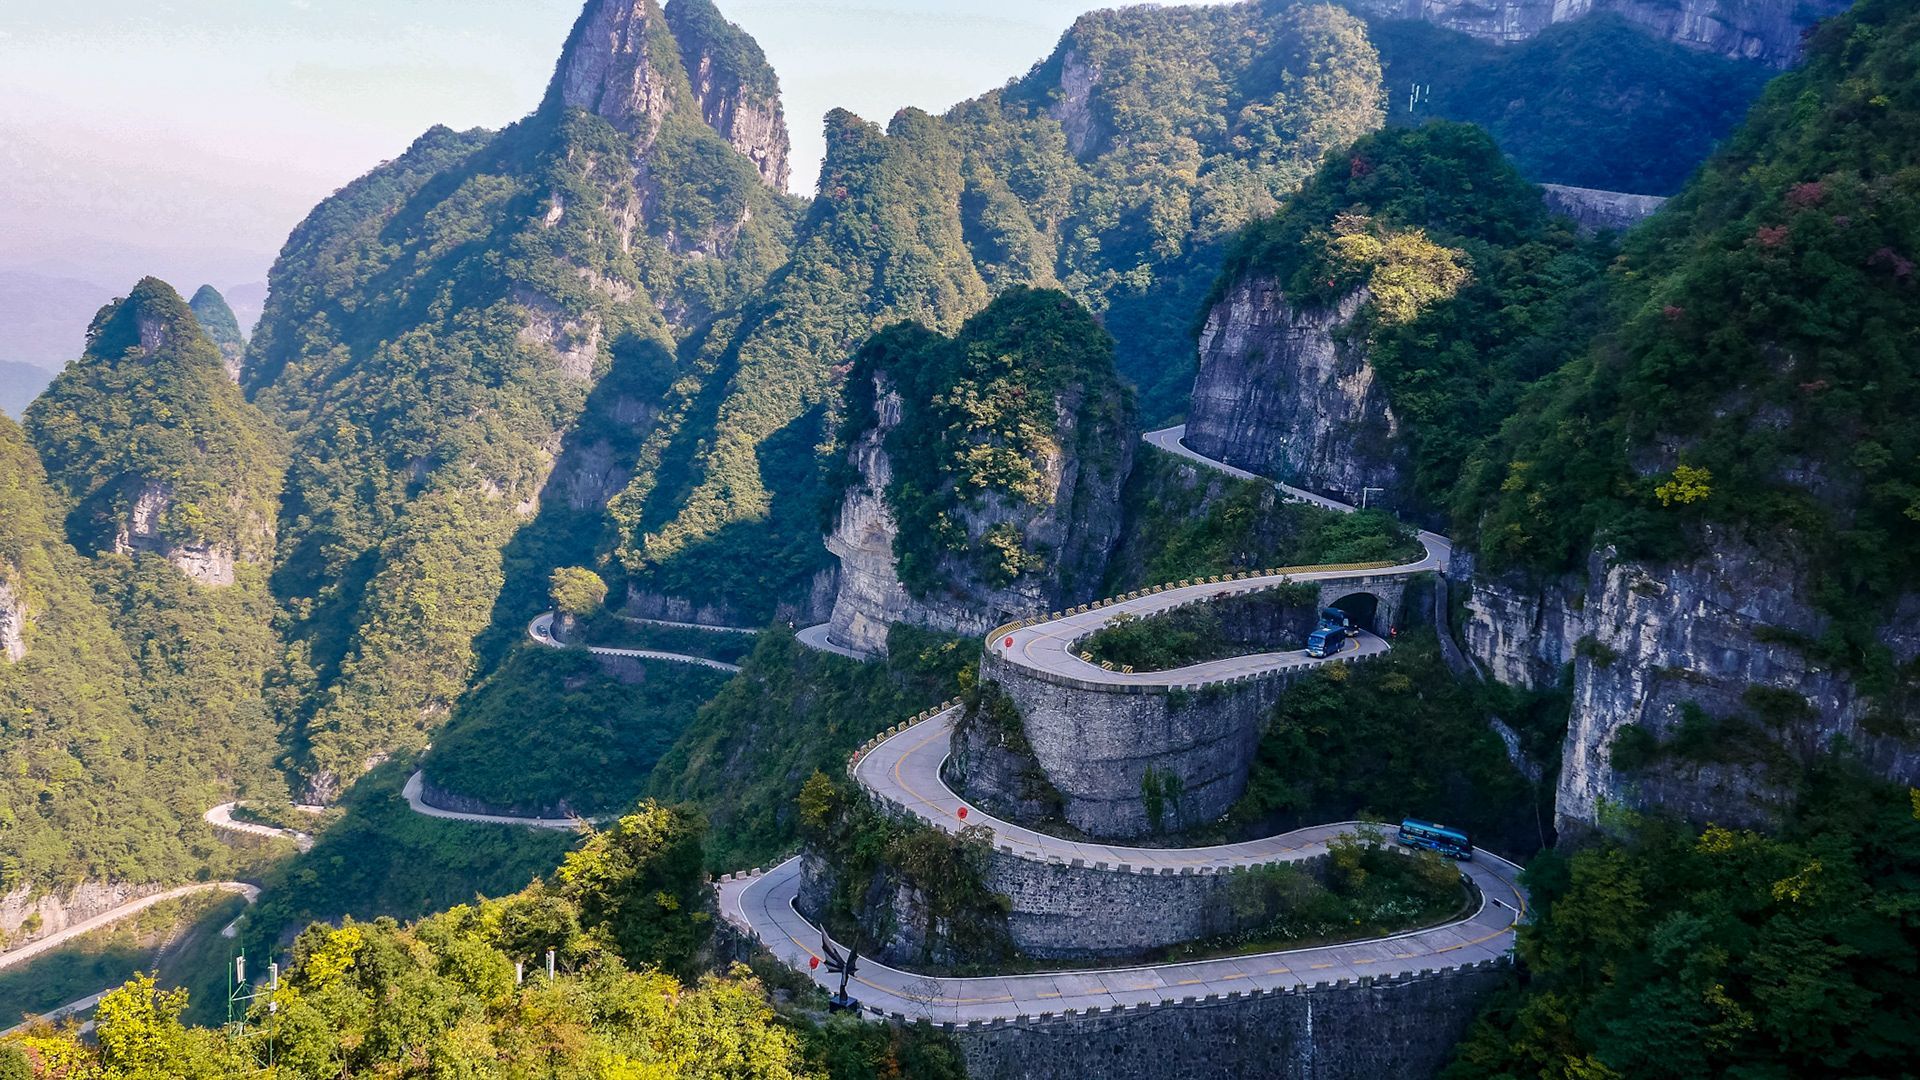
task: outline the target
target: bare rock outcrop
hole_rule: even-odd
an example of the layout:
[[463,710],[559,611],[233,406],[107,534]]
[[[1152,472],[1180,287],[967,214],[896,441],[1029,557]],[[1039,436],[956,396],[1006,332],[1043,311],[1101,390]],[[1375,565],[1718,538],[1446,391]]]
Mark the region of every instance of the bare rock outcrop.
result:
[[1549,210],[1572,220],[1584,234],[1627,229],[1652,215],[1668,200],[1664,197],[1634,194],[1554,184],[1542,184],[1543,198]]
[[0,946],[14,948],[48,936],[158,890],[159,886],[118,883],[84,882],[61,891],[40,892],[28,885],[21,885],[0,896]]
[[[1756,825],[1771,822],[1791,797],[1791,776],[1819,755],[1841,746],[1876,774],[1902,783],[1920,783],[1920,745],[1887,701],[1874,699],[1859,674],[1822,657],[1817,645],[1833,618],[1814,604],[1810,570],[1796,553],[1715,528],[1704,537],[1699,558],[1664,565],[1616,560],[1608,550],[1592,555],[1585,575],[1540,583],[1515,577],[1481,576],[1473,580],[1464,631],[1468,650],[1497,680],[1533,689],[1549,685],[1572,664],[1572,704],[1556,803],[1556,819],[1561,829],[1599,827],[1608,804],[1730,825]],[[1898,665],[1920,656],[1920,594],[1910,594],[1876,632]],[[1630,753],[1616,762],[1616,751],[1630,743]]]
[[1530,38],[1551,25],[1602,12],[1611,13],[1655,36],[1692,49],[1784,68],[1798,60],[1802,33],[1816,20],[1844,11],[1849,0],[1357,0],[1356,7],[1367,16],[1421,20],[1485,40],[1509,44]]
[[549,101],[595,113],[636,139],[637,152],[645,153],[657,136],[668,105],[670,91],[669,72],[663,71],[649,48],[650,38],[665,22],[653,0],[590,0],[567,44],[549,90]]
[[1046,569],[998,585],[984,580],[964,556],[943,558],[939,571],[942,587],[914,596],[898,575],[895,545],[900,531],[885,497],[895,471],[884,444],[903,418],[900,395],[883,373],[875,373],[875,411],[878,422],[857,437],[848,455],[858,478],[847,491],[826,547],[840,560],[840,575],[827,635],[834,643],[863,653],[884,654],[888,630],[895,622],[965,634],[980,634],[1014,616],[1093,600],[1108,560],[1118,542],[1121,524],[1119,489],[1130,466],[1132,440],[1113,432],[1121,457],[1117,468],[1098,468],[1076,455],[1085,389],[1073,388],[1056,403],[1056,437],[1038,464],[1046,494],[1033,504],[992,492],[960,508],[955,516],[969,539],[969,553],[983,546],[993,530],[1015,524],[1029,550],[1048,553]]
[[27,653],[24,637],[24,628],[27,617],[27,611],[24,597],[18,595],[7,580],[8,575],[0,572],[0,659],[15,663],[24,659]]
[[1362,347],[1339,336],[1368,298],[1364,290],[1352,292],[1331,307],[1295,306],[1272,278],[1255,275],[1238,282],[1209,312],[1199,338],[1200,367],[1193,390],[1185,442],[1200,454],[1353,502],[1394,506],[1406,503],[1411,473],[1397,439],[1400,427]]
[[785,191],[790,175],[790,139],[776,77],[758,44],[736,26],[726,21],[710,0],[670,0],[664,14],[673,31],[692,91],[704,121],[754,164],[765,184],[778,191]]

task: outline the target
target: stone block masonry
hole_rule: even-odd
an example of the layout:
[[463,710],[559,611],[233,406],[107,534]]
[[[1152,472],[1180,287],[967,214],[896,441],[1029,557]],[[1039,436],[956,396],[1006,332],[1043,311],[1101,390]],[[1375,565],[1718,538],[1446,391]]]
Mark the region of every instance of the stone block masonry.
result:
[[[1256,904],[1235,904],[1236,886],[1250,885],[1253,871],[1242,869],[1189,868],[1178,871],[1036,860],[997,850],[987,863],[986,887],[1009,899],[1008,931],[1015,948],[1034,959],[1077,959],[1137,957],[1165,947],[1212,938],[1250,928],[1270,916]],[[1325,872],[1329,857],[1322,855],[1292,864],[1317,877]]]
[[[1194,688],[1095,684],[1012,664],[990,649],[981,664],[981,678],[998,684],[1019,708],[1035,759],[1062,799],[1061,814],[1072,827],[1089,835],[1120,839],[1183,829],[1220,818],[1243,793],[1265,718],[1288,684],[1317,669],[1301,666]],[[1146,789],[1151,784],[1160,790],[1160,819],[1154,819]]]
[[973,1080],[1220,1080],[1224,1078],[1284,1077],[1302,1080],[1371,1080],[1436,1076],[1487,996],[1507,979],[1505,965],[1486,965],[1373,982],[1325,984],[1293,993],[1207,996],[1176,1003],[954,1028],[953,1034]]

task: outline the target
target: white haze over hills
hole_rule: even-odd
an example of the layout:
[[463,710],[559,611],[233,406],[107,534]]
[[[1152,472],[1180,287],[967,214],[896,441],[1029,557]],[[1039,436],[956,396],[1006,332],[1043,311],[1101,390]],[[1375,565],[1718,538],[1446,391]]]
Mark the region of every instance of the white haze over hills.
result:
[[[188,294],[207,282],[224,292],[246,330],[257,320],[270,264],[290,229],[322,198],[404,148],[431,125],[500,127],[536,105],[582,0],[95,0],[86,4],[0,3],[0,246],[0,409],[15,414],[36,375],[19,364],[52,371],[79,354],[92,314],[150,273]],[[907,104],[938,111],[1017,76],[1046,54],[1079,13],[1114,4],[1085,0],[716,0],[723,13],[757,37],[778,73],[793,140],[793,188],[811,194],[825,144],[819,118],[837,106],[880,121]]]

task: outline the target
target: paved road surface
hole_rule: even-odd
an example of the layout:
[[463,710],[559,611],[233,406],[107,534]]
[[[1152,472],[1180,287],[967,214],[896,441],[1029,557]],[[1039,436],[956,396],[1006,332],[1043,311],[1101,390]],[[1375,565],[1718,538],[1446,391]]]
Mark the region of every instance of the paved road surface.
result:
[[590,819],[568,817],[556,818],[469,813],[442,809],[425,803],[422,796],[423,773],[417,768],[403,787],[402,795],[413,810],[423,815],[448,820],[484,824],[511,825],[536,828],[576,831],[586,822],[608,820],[607,816]]
[[830,640],[828,635],[829,625],[824,623],[800,629],[795,636],[801,644],[819,651],[828,652],[861,661],[873,659],[873,657],[838,644]]
[[742,627],[706,624],[622,615],[616,615],[619,620],[645,625],[716,632],[756,635],[762,631],[756,627]]
[[[1466,919],[1407,934],[1340,945],[1168,964],[968,978],[930,978],[863,960],[852,993],[868,1010],[939,1022],[961,1023],[1167,1002],[1218,994],[1290,988],[1365,976],[1384,976],[1498,959],[1507,955],[1526,900],[1514,882],[1518,869],[1483,851],[1475,862],[1462,865],[1481,890],[1482,904]],[[800,880],[800,861],[797,856],[760,875],[722,882],[718,886],[723,917],[761,939],[776,957],[831,991],[839,981],[823,967],[809,970],[808,960],[820,954],[820,932],[793,908]]]
[[[1112,602],[1081,613],[1065,615],[1000,634],[988,647],[1019,666],[1104,685],[1197,686],[1289,668],[1317,665],[1336,658],[1313,660],[1300,650],[1245,655],[1155,672],[1113,672],[1080,658],[1075,645],[1121,615],[1151,617],[1193,602],[1270,590],[1288,582],[1310,583],[1444,570],[1451,556],[1451,544],[1446,538],[1423,530],[1418,534],[1424,549],[1423,558],[1399,565],[1358,569],[1320,570],[1304,568],[1221,583],[1189,585]],[[1151,445],[1243,478],[1258,479],[1249,473],[1199,456],[1179,441],[1183,426],[1148,433],[1145,438]],[[1339,659],[1346,660],[1387,651],[1387,642],[1364,632],[1352,641]],[[1292,498],[1348,513],[1354,508],[1287,485],[1274,485]]]
[[[869,1011],[954,1023],[1160,1003],[1469,964],[1508,956],[1528,903],[1514,864],[1482,850],[1461,869],[1477,888],[1480,901],[1472,915],[1443,925],[1385,938],[1203,961],[973,978],[930,978],[867,961],[854,994]],[[1005,822],[967,803],[940,778],[959,708],[950,708],[890,736],[856,759],[852,776],[874,794],[945,831],[981,824],[992,830],[994,843],[1028,859],[1192,873],[1309,858],[1324,852],[1331,839],[1356,827],[1352,822],[1315,826],[1253,841],[1196,848],[1145,848],[1063,839]],[[1314,662],[1299,651],[1259,654],[1147,674],[1110,672],[1079,659],[1068,646],[1122,612],[1142,617],[1212,596],[1274,587],[1286,580],[1319,581],[1382,574],[1407,574],[1443,569],[1452,551],[1446,538],[1422,531],[1423,559],[1397,566],[1364,570],[1313,570],[1168,590],[1025,626],[986,643],[1016,663],[1084,680],[1111,684],[1201,685],[1290,666],[1332,662],[1386,650],[1387,642],[1365,634],[1340,656]],[[723,917],[761,940],[777,957],[831,990],[838,978],[807,963],[819,954],[820,931],[795,911],[801,862],[796,856],[764,873],[734,876],[717,884]],[[1259,477],[1201,456],[1181,443],[1182,427],[1147,433],[1152,445],[1244,479]],[[1353,508],[1286,485],[1277,485],[1287,496],[1344,512]]]
[[[47,1011],[36,1016],[30,1016],[12,1027],[0,1031],[0,1038],[22,1032],[39,1023],[54,1023],[71,1015],[94,1008],[110,990],[104,990],[99,992]],[[94,1027],[92,1021],[88,1021],[80,1027],[83,1035]]]
[[[261,892],[257,886],[241,882],[218,882],[184,886],[132,901],[49,937],[0,955],[0,968],[13,965],[58,947],[74,938],[99,929],[168,899],[201,891],[216,890],[244,895],[248,904],[256,902]],[[25,1019],[12,1027],[0,1031],[0,1037],[15,1034],[41,1022],[51,1023],[93,1008],[113,987]],[[227,937],[238,923],[237,918],[220,932]],[[81,1027],[83,1033],[92,1029],[91,1021]]]
[[[705,657],[654,650],[588,646],[587,650],[592,654],[655,660],[696,665],[735,674],[741,670],[739,666]],[[551,611],[537,617],[528,625],[528,634],[535,640],[555,648],[564,648],[568,646],[553,637],[551,626],[554,615]]]
[[[424,778],[421,770],[415,770],[403,787],[402,796],[416,813],[445,820],[559,830],[574,831],[586,824],[611,820],[614,815],[603,815],[592,818],[560,818],[471,813],[443,809],[426,804],[423,797]],[[640,658],[692,664],[732,673],[741,671],[738,666],[703,657],[659,651],[591,646],[587,650],[595,654]],[[528,635],[537,641],[555,648],[568,647],[553,637],[551,626],[554,615],[550,612],[534,618],[528,625]],[[739,629],[703,627],[707,629]]]
[[273,838],[285,838],[293,840],[301,852],[310,851],[315,840],[311,835],[297,830],[274,827],[240,820],[233,817],[232,813],[238,804],[234,802],[228,802],[209,809],[203,816],[204,820],[214,827],[251,835]]

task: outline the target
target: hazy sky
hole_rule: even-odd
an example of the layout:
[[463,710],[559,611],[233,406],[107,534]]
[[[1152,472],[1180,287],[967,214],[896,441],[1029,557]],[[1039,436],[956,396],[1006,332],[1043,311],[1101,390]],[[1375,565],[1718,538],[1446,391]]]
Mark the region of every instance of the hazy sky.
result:
[[[581,0],[0,0],[0,271],[28,268],[126,287],[138,273],[155,272],[187,288],[204,279],[223,286],[260,279],[288,231],[318,199],[400,151],[431,124],[497,127],[529,112],[538,101]],[[1045,55],[1078,13],[1108,4],[1081,0],[716,0],[724,13],[759,39],[780,76],[795,147],[794,187],[810,193],[823,147],[819,118],[835,105],[881,121],[905,104],[936,110],[1005,82]]]

